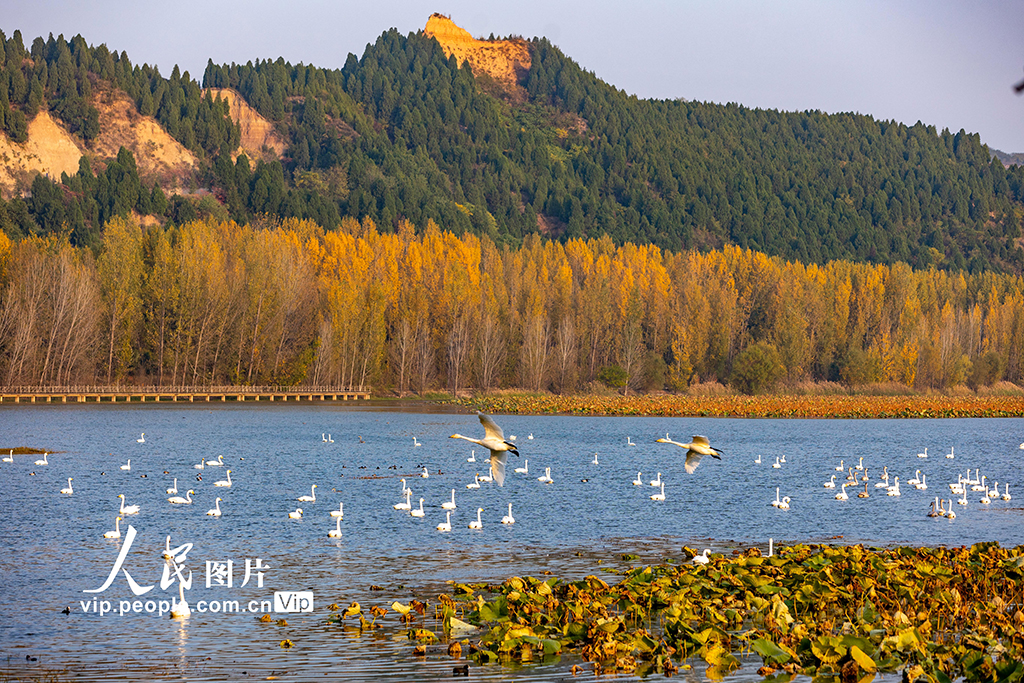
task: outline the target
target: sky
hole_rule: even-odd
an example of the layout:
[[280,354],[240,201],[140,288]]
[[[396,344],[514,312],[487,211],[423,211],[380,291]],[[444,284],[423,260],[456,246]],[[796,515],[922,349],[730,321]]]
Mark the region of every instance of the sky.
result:
[[642,98],[675,98],[792,111],[855,112],[911,125],[918,121],[937,127],[979,133],[983,143],[1006,152],[1024,152],[1024,97],[1013,92],[1013,85],[1024,80],[1024,2],[977,0],[969,3],[949,0],[635,0],[627,10],[621,1],[494,0],[288,0],[0,0],[0,27],[8,37],[19,28],[27,45],[37,36],[81,34],[89,44],[126,52],[133,63],[155,65],[167,76],[175,64],[200,81],[208,59],[220,64],[278,58],[328,68],[342,68],[349,53],[358,55],[383,32],[393,27],[404,34],[422,29],[431,13],[440,12],[477,37],[517,35],[546,37],[568,56],[609,84]]

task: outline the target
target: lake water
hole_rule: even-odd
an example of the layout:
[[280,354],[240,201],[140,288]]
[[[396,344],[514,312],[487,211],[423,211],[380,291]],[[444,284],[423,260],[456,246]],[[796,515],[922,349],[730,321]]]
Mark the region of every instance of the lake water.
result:
[[[203,406],[133,406],[17,407],[0,409],[0,447],[28,446],[52,450],[47,467],[33,464],[39,456],[20,455],[0,464],[0,629],[2,677],[80,680],[214,680],[275,677],[281,680],[450,680],[454,661],[442,653],[418,659],[392,611],[373,633],[326,624],[328,604],[382,605],[417,598],[434,603],[449,581],[500,581],[512,575],[552,574],[571,579],[627,565],[623,553],[639,554],[641,563],[684,559],[683,545],[723,552],[781,542],[954,545],[994,540],[1008,547],[1024,543],[1024,512],[1016,488],[1024,459],[1024,419],[897,420],[780,420],[495,416],[507,436],[516,435],[522,458],[511,456],[505,486],[465,487],[488,468],[479,447],[475,463],[467,462],[474,444],[447,438],[457,432],[480,439],[484,431],[473,414],[434,414],[345,406]],[[969,492],[954,521],[926,517],[933,497],[951,498],[947,485],[969,469],[1009,487],[1014,500],[980,504],[981,493]],[[302,590],[314,593],[313,613],[271,614],[289,625],[256,622],[257,613],[197,613],[197,603],[255,605]],[[473,678],[491,680],[571,680],[570,667],[581,660],[570,654],[528,665],[471,666]],[[186,597],[194,612],[184,623],[145,609],[178,594],[178,579],[172,571],[162,584],[166,536],[174,547],[193,544],[180,564],[183,578],[193,577]],[[863,457],[871,498],[836,499],[825,487],[840,462],[855,467]],[[694,474],[685,474],[681,448],[654,440],[667,434],[680,442],[702,433],[725,453],[721,461],[705,457]],[[924,492],[902,483],[899,498],[874,487],[885,466],[904,483],[920,469],[930,487]],[[137,532],[121,566],[146,593],[136,598],[122,571],[98,594],[125,545],[129,523]],[[142,510],[121,521],[121,540],[104,539],[119,512],[119,493]],[[412,488],[414,509],[423,497],[423,519],[392,508],[403,500],[401,478]],[[453,488],[457,505],[450,534],[436,531]],[[195,490],[193,505],[171,505],[167,500],[175,476],[180,495]],[[729,679],[758,681],[756,657]],[[341,539],[328,538],[340,502],[345,504]],[[665,483],[665,502],[650,500],[657,473]],[[196,469],[193,464],[220,455],[227,467]],[[117,614],[121,601],[140,601],[141,613]],[[774,508],[776,488],[791,499],[789,511]],[[92,599],[109,601],[114,613],[94,614]],[[316,503],[296,501],[316,484]],[[468,529],[480,506],[483,530]],[[223,517],[207,517],[219,495]],[[516,524],[500,524],[510,502]],[[231,468],[231,488],[214,487]],[[698,661],[686,678],[703,679]],[[537,482],[548,466],[554,483]],[[59,494],[73,476],[73,496]],[[299,506],[305,511],[300,521],[287,518]],[[231,586],[222,570],[232,561]],[[512,472],[528,460],[528,475]],[[631,485],[640,470],[644,485]]]

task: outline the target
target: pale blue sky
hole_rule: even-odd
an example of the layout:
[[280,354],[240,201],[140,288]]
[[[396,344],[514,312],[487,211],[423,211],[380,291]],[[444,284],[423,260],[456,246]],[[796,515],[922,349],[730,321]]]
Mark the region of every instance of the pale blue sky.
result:
[[1007,1],[889,0],[834,2],[747,0],[639,0],[626,10],[625,3],[521,0],[501,3],[484,0],[381,0],[366,2],[315,0],[183,0],[156,2],[133,0],[0,0],[0,28],[8,35],[19,28],[28,43],[36,36],[82,34],[88,43],[126,51],[133,62],[157,64],[165,75],[176,64],[200,80],[208,58],[224,63],[270,58],[340,69],[349,52],[361,55],[366,45],[392,26],[405,34],[422,28],[431,12],[445,13],[475,36],[499,35],[546,36],[570,57],[608,83],[639,97],[688,99],[787,110],[852,111],[911,124],[919,120],[937,127],[980,133],[983,142],[1007,152],[1024,152],[1024,98],[1013,94],[1012,84],[1024,79],[1024,3]]

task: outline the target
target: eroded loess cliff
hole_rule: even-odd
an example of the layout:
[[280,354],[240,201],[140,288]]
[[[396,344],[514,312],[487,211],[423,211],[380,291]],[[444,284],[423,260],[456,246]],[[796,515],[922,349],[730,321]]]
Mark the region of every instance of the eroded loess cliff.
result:
[[239,124],[241,135],[240,145],[235,155],[243,151],[251,160],[275,158],[282,158],[287,146],[285,140],[275,129],[273,123],[262,116],[245,101],[240,94],[231,89],[221,88],[210,88],[209,92],[215,97],[220,97],[228,102],[232,119]]
[[532,64],[528,44],[523,40],[507,40],[485,41],[474,39],[469,32],[458,26],[448,17],[435,13],[428,19],[424,34],[434,37],[448,56],[454,55],[460,64],[468,62],[475,74],[485,73],[507,88],[515,88],[525,76]]

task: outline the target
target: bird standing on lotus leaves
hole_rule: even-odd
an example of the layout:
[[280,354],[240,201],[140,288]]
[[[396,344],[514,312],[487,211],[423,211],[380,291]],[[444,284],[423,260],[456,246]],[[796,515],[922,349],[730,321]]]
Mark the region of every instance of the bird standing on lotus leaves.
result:
[[723,452],[718,449],[711,447],[708,440],[705,436],[694,435],[690,443],[680,443],[667,438],[659,438],[655,442],[664,443],[671,443],[687,450],[685,464],[684,466],[687,473],[693,473],[699,464],[702,456],[709,455],[715,459],[722,460],[720,456]]
[[488,416],[478,411],[477,415],[485,430],[485,438],[480,440],[453,433],[450,438],[460,438],[478,444],[490,451],[490,466],[493,478],[502,487],[505,476],[505,467],[509,451],[519,456],[517,446],[504,438],[503,430]]

